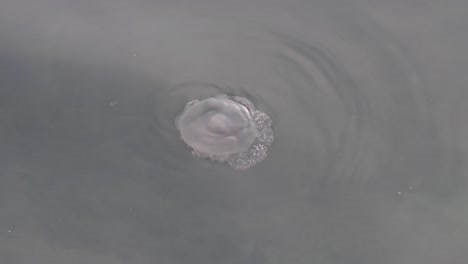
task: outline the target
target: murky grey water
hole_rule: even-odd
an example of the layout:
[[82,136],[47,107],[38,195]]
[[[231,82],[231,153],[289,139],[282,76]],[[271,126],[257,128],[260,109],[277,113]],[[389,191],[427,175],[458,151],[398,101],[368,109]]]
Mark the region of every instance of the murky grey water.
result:
[[[108,263],[192,263],[261,264],[466,263],[468,244],[467,160],[468,146],[468,67],[467,2],[462,0],[438,1],[330,0],[178,1],[116,1],[0,0],[0,264]],[[182,140],[173,122],[190,100],[207,98],[221,94],[246,97],[272,118],[275,137],[265,160],[246,170],[235,170],[225,164],[194,157]]]

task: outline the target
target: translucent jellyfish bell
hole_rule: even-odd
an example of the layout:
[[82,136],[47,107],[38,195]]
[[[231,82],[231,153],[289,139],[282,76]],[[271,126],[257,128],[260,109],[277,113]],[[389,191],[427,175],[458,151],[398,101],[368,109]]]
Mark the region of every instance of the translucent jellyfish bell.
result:
[[222,162],[227,162],[233,167],[237,169],[245,169],[264,159],[266,156],[267,146],[271,144],[273,140],[273,134],[271,128],[271,120],[265,113],[255,110],[253,104],[245,98],[234,96],[221,95],[200,101],[197,100],[191,101],[187,104],[183,112],[176,120],[176,125],[180,132],[182,140],[193,149],[193,154],[198,157],[210,159]]
[[196,103],[188,109],[183,114],[180,119],[179,126],[182,139],[191,147],[195,150],[204,153],[214,155],[232,154],[246,150],[255,140],[257,131],[247,108],[246,107],[227,98],[209,98]]

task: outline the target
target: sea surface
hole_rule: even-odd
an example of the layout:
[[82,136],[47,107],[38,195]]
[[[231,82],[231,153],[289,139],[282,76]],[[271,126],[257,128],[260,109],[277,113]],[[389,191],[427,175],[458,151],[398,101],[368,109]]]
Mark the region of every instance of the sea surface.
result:
[[[468,257],[468,0],[153,0],[0,0],[0,264],[13,264],[347,264],[465,264]],[[264,160],[247,169],[237,170],[225,163],[199,157],[182,140],[175,121],[188,102],[223,95],[246,97],[257,109],[271,117],[274,139]]]

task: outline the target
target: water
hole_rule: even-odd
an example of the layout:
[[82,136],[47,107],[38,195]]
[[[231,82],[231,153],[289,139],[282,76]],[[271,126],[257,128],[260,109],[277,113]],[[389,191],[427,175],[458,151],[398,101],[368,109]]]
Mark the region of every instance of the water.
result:
[[[376,263],[466,263],[468,238],[467,168],[466,71],[468,67],[466,27],[468,4],[463,1],[385,1],[381,0],[255,1],[90,1],[26,0],[0,3],[0,263],[241,263],[245,264]],[[264,160],[245,170],[237,170],[227,164],[193,156],[174,123],[188,102],[225,94],[245,98],[271,119],[274,139]]]

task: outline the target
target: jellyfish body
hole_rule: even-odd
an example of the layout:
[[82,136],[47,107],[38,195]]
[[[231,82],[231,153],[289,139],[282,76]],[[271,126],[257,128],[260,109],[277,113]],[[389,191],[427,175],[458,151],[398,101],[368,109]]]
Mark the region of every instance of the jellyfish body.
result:
[[180,119],[179,127],[181,136],[185,143],[197,151],[208,154],[216,155],[231,154],[246,150],[252,144],[256,137],[256,128],[246,107],[227,98],[209,98],[198,102],[184,112]]
[[245,98],[234,96],[221,95],[199,101],[196,100],[188,102],[183,112],[176,120],[176,126],[179,130],[183,141],[193,149],[193,153],[196,157],[207,158],[217,161],[223,162],[227,162],[233,167],[237,169],[243,169],[248,168],[266,157],[266,146],[270,145],[273,140],[273,134],[271,128],[271,121],[265,113],[255,110],[253,104]]

